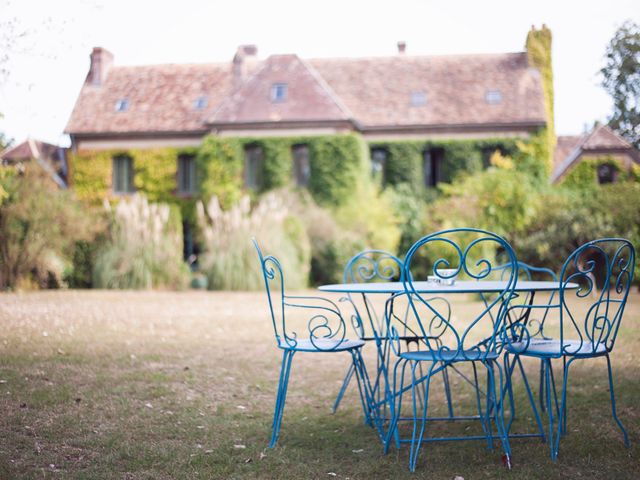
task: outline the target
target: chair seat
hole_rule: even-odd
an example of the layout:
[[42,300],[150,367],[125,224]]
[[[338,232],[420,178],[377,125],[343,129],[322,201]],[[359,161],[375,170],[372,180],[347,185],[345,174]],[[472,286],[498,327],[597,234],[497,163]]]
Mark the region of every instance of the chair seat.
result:
[[313,342],[309,339],[303,339],[289,340],[288,344],[284,339],[279,339],[279,347],[283,349],[312,352],[325,352],[346,351],[361,347],[366,344],[361,340],[353,340],[345,339],[341,340],[323,339],[315,339]]
[[572,340],[564,340],[564,352],[561,350],[560,340],[548,339],[531,339],[528,345],[524,342],[517,342],[507,345],[508,352],[528,356],[552,357],[565,355],[570,356],[591,356],[606,353],[606,348],[604,344],[600,343],[596,344],[595,349],[593,343],[588,341]]
[[489,352],[474,350],[450,350],[436,351],[422,350],[420,351],[407,352],[400,354],[401,357],[409,360],[422,361],[442,361],[449,362],[472,361],[477,361],[482,359],[493,360],[498,358],[498,353],[494,352]]

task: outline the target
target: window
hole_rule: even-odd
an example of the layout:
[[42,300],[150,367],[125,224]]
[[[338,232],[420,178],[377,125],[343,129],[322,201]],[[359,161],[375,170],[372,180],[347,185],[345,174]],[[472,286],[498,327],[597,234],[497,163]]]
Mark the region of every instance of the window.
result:
[[597,166],[597,178],[599,184],[606,184],[615,182],[617,175],[617,171],[614,165],[608,163],[604,163]]
[[308,185],[310,177],[310,172],[309,149],[307,145],[295,145],[293,148],[293,169],[294,179],[297,186],[302,187]]
[[254,189],[259,189],[262,185],[263,155],[262,147],[255,146],[248,146],[245,150],[245,184],[247,188]]
[[411,106],[414,107],[418,107],[426,105],[427,101],[427,96],[425,92],[423,91],[412,91],[411,94]]
[[501,91],[497,90],[488,90],[485,95],[485,99],[486,103],[491,104],[500,104],[502,101],[502,96]]
[[118,156],[113,158],[113,170],[112,168],[113,175],[112,182],[113,192],[119,194],[134,193],[133,177],[134,173],[133,168],[133,162],[131,157],[125,156]]
[[436,148],[425,151],[423,155],[423,165],[424,185],[427,187],[435,187],[441,180],[442,173],[441,170],[445,150]]
[[374,148],[371,152],[371,173],[374,180],[382,184],[384,181],[384,174],[388,153],[385,149],[381,148]]
[[277,83],[272,85],[271,90],[271,101],[275,103],[280,103],[286,101],[287,97],[287,84],[283,83]]
[[206,96],[198,96],[194,102],[194,109],[197,110],[202,110],[206,108],[208,104],[208,100]]
[[178,159],[177,179],[178,193],[181,194],[191,194],[195,193],[197,188],[196,183],[196,164],[194,156],[188,155],[181,155]]
[[115,111],[118,112],[123,112],[129,109],[129,100],[125,98],[122,99],[118,99],[116,102],[115,107]]

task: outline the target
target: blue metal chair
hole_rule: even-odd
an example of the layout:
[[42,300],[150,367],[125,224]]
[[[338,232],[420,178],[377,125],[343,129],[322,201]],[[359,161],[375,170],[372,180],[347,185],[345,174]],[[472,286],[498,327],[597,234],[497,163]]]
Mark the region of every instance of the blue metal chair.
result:
[[[439,232],[423,237],[410,248],[405,259],[404,292],[389,300],[388,304],[391,309],[403,298],[408,303],[410,311],[409,321],[413,321],[422,339],[419,351],[410,351],[402,347],[398,326],[393,323],[394,315],[387,314],[388,330],[393,350],[397,357],[393,370],[393,388],[389,391],[391,422],[385,442],[385,453],[395,440],[396,445],[410,442],[410,469],[414,472],[422,442],[473,439],[486,439],[489,448],[493,446],[492,420],[494,421],[504,450],[506,463],[510,467],[511,451],[503,419],[502,396],[504,381],[499,359],[503,345],[500,341],[504,331],[508,303],[513,296],[518,274],[516,257],[510,245],[502,238],[490,232],[476,229],[464,228]],[[425,437],[426,423],[434,419],[428,416],[430,378],[446,367],[465,363],[482,364],[487,370],[486,410],[483,414],[477,389],[477,403],[483,435],[462,437]],[[427,298],[416,289],[411,272],[413,264],[425,259],[433,259],[433,274],[442,279],[448,279],[459,275],[478,280],[486,278],[491,273],[494,263],[491,259],[498,253],[506,257],[511,268],[503,289],[484,305],[480,305],[476,312],[455,315],[457,304],[446,304],[455,311],[452,317],[439,301]],[[399,438],[398,423],[401,419],[403,395],[411,392],[412,418],[413,427],[410,440]],[[423,363],[427,364],[427,375],[417,374],[418,366]],[[411,379],[408,386],[404,384],[408,365]],[[453,273],[442,270],[453,269]]]
[[[609,355],[613,349],[633,279],[635,260],[635,249],[627,239],[607,238],[588,242],[574,251],[565,262],[561,272],[558,301],[550,305],[558,315],[559,325],[559,335],[555,338],[535,336],[537,326],[529,327],[526,313],[541,308],[535,305],[523,305],[513,306],[509,309],[515,311],[522,320],[508,328],[507,351],[517,358],[521,356],[539,358],[545,364],[544,373],[545,393],[549,427],[548,435],[551,458],[555,460],[558,454],[560,438],[566,432],[567,386],[569,367],[574,361],[592,358],[605,357],[607,362],[610,398],[613,418],[622,432],[625,446],[630,447],[628,435],[617,415],[611,365]],[[552,408],[552,394],[555,390],[551,363],[553,359],[563,359],[563,378],[559,411]],[[578,283],[579,289],[569,288],[569,283]],[[532,407],[538,418],[534,402],[530,396]]]
[[[350,259],[345,268],[343,277],[344,283],[361,283],[399,281],[403,281],[403,262],[393,254],[382,250],[371,249],[360,252]],[[351,318],[352,324],[360,339],[366,342],[375,342],[378,351],[376,371],[376,378],[372,386],[372,398],[379,400],[380,394],[384,394],[384,390],[380,386],[382,371],[385,367],[382,340],[385,336],[384,332],[385,328],[383,317],[379,315],[370,298],[362,293],[360,302],[349,292],[346,299],[353,305],[354,313]],[[338,408],[355,371],[353,363],[347,371],[340,389],[334,403],[332,410],[334,414]],[[369,416],[366,420],[370,424],[373,419]],[[360,310],[367,312],[364,315]],[[357,308],[359,303],[362,308]]]
[[[368,418],[369,423],[376,422],[379,430],[386,418],[386,404],[385,397],[387,389],[386,383],[389,357],[389,346],[386,341],[387,337],[385,316],[380,313],[367,294],[356,295],[348,294],[347,299],[353,306],[354,314],[352,318],[352,323],[361,340],[375,343],[377,351],[376,363],[376,375],[372,385],[371,395],[375,406],[383,406],[383,412],[379,413],[377,418]],[[344,283],[364,283],[377,282],[404,281],[403,261],[391,253],[381,250],[371,249],[363,251],[352,257],[345,268],[344,275]],[[346,374],[333,406],[333,413],[337,410],[345,392],[353,376],[354,368],[352,363]],[[402,340],[406,343],[408,349],[412,344],[418,346],[421,336],[416,332],[409,331],[409,326],[405,325],[402,334]],[[444,368],[442,373],[449,414],[450,418],[454,416],[449,383],[448,370]]]
[[[352,365],[363,396],[363,408],[367,417],[370,403],[368,379],[361,353],[361,349],[365,342],[361,340],[351,340],[346,337],[347,327],[338,307],[333,301],[320,297],[286,295],[282,269],[278,260],[273,256],[263,256],[257,241],[252,239],[258,254],[263,275],[277,345],[283,352],[283,356],[272,426],[272,434],[269,447],[274,448],[278,439],[284,408],[293,356],[298,352],[328,353],[337,352],[348,352],[351,356]],[[311,316],[298,326],[307,331],[303,339],[287,323],[286,313],[293,309],[305,309]]]
[[[551,339],[544,334],[545,322],[551,310],[557,293],[552,291],[546,300],[537,304],[541,307],[535,310],[535,316],[529,316],[527,320],[528,329],[531,336],[540,339]],[[518,279],[522,281],[540,280],[558,282],[557,274],[549,268],[537,267],[518,261]],[[510,382],[507,382],[511,411],[511,416],[509,420],[507,430],[509,430],[515,418],[515,406],[511,381],[511,375],[517,364],[519,367],[529,399],[533,398],[530,386],[519,358],[514,358],[513,362],[509,363],[508,351],[505,355],[505,368],[508,373],[507,378]],[[511,305],[534,305],[536,291],[529,292],[517,292],[511,300]],[[546,410],[544,399],[544,388],[545,362],[540,360],[539,395],[540,407],[542,411]],[[509,270],[509,264],[494,267],[494,276],[499,279],[503,279],[504,273]],[[556,410],[559,411],[555,388],[553,392],[555,400]],[[541,423],[537,422],[542,437],[544,437]],[[481,294],[482,299],[486,302],[488,295]],[[508,319],[509,323],[513,323],[514,319]],[[553,369],[550,373],[553,382]]]

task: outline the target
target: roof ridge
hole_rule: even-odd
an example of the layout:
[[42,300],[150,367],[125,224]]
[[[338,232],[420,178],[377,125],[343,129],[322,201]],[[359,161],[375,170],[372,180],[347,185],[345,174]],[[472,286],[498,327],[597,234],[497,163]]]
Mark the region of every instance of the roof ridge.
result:
[[253,82],[257,81],[258,75],[267,67],[268,61],[268,57],[265,61],[261,62],[260,66],[254,71],[246,81],[242,82],[230,92],[224,98],[218,105],[216,109],[211,113],[205,121],[205,125],[215,123],[217,117],[222,108],[234,102],[234,96],[243,88]]
[[526,55],[526,51],[519,51],[515,52],[478,53],[464,53],[442,54],[406,55],[408,54],[394,55],[376,55],[357,57],[350,57],[346,56],[340,57],[318,57],[305,59],[308,61],[356,61],[360,60],[364,61],[368,60],[417,59],[429,59],[434,58],[438,59],[456,57],[493,57],[522,55]]
[[351,110],[345,105],[321,74],[303,58],[296,56],[298,59],[323,89],[328,96],[345,115],[350,120],[355,122],[355,116]]

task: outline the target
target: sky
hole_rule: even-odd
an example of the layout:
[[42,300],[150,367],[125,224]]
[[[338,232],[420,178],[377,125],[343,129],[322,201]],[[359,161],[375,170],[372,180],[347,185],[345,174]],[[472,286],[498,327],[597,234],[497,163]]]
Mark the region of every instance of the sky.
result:
[[628,19],[640,24],[640,0],[538,0],[534,1],[494,0],[396,0],[390,1],[332,0],[312,1],[290,0],[249,1],[183,0],[170,2],[139,0],[0,0],[0,132],[19,142],[28,136],[64,145],[70,143],[63,131],[88,70],[90,50],[95,46],[105,47],[113,53],[116,65],[201,62],[230,62],[239,44],[257,44],[260,58],[277,53],[295,53],[305,58],[352,56],[383,56],[396,54],[398,41],[407,41],[407,55],[514,52],[522,50],[530,26],[546,24],[552,31],[556,130],[558,134],[579,134],[596,121],[605,121],[612,109],[610,97],[600,86],[599,69],[603,66],[605,49],[618,26]]

